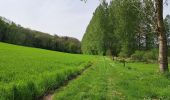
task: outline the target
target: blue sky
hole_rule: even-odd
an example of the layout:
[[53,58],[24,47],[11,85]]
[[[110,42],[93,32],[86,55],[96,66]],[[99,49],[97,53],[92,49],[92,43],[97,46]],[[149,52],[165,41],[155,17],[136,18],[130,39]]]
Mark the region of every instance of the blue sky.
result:
[[[0,16],[6,17],[6,18],[11,20],[18,24],[19,24],[25,27],[44,32],[52,34],[56,34],[62,36],[69,36],[77,38],[81,40],[88,24],[91,19],[92,15],[99,3],[99,0],[90,0],[86,3],[82,2],[79,0],[0,0],[0,8],[1,6],[0,12]],[[164,14],[170,13],[170,6],[168,6],[165,11]]]

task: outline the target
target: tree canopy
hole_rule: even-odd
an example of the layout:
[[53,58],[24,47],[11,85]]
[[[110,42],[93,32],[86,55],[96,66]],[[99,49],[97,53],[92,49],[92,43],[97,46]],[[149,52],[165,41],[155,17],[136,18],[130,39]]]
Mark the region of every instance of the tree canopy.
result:
[[110,4],[107,4],[105,0],[100,4],[94,13],[93,17],[90,22],[88,26],[82,41],[82,52],[86,54],[98,54],[107,55],[108,53],[113,55],[116,56],[120,55],[121,56],[125,56],[127,57],[131,55],[137,50],[150,50],[156,47],[157,47],[157,38],[154,29],[154,15],[152,11],[154,9],[152,5],[153,5],[153,2],[149,2],[148,0],[142,2],[138,0],[112,0]]

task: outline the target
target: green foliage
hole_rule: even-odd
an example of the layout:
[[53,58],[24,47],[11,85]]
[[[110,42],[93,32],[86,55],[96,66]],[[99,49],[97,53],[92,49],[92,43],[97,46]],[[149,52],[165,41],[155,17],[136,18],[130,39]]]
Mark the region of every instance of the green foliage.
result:
[[121,56],[129,57],[137,50],[150,50],[156,47],[157,39],[153,29],[154,23],[153,16],[153,11],[152,2],[148,1],[144,1],[142,2],[138,0],[112,0],[110,4],[108,5],[104,0],[99,6],[96,10],[87,28],[84,36],[82,42],[82,48],[83,53],[88,54],[98,54],[107,55],[107,51],[110,50],[112,55],[116,56],[120,55]]
[[132,60],[137,61],[145,62],[152,63],[156,62],[158,58],[158,50],[154,49],[153,49],[149,51],[135,51],[135,53],[131,55]]
[[[0,41],[3,41],[5,37],[4,38],[4,33],[8,32],[7,31],[7,24],[3,22],[5,21],[0,20]],[[1,20],[1,16],[0,18]]]
[[150,51],[147,51],[144,55],[145,62],[146,61],[152,63],[157,61],[158,59],[158,50],[154,49]]
[[99,58],[99,60],[89,69],[81,76],[77,78],[77,79],[70,82],[67,86],[63,88],[58,92],[56,93],[53,99],[56,100],[122,100],[145,100],[145,99],[149,100],[156,99],[161,100],[166,100],[170,99],[170,91],[169,93],[170,86],[169,88],[170,81],[168,77],[168,76],[161,75],[157,73],[157,67],[155,66],[159,66],[155,64],[133,63],[127,63],[127,67],[123,67],[122,63],[118,63],[111,61],[107,58]]
[[140,4],[138,0],[132,0],[134,1],[128,0],[122,0],[120,1],[116,0],[118,1],[113,1],[111,6],[112,8],[113,10],[114,8],[116,22],[116,26],[115,30],[116,34],[118,34],[120,42],[121,42],[121,52],[125,53],[128,57],[129,56],[133,53],[134,53],[136,46],[137,45],[136,42],[135,38],[136,32],[138,28],[139,22],[140,24],[139,18],[140,14],[137,8],[141,6],[138,4]]
[[112,56],[112,52],[109,48],[106,52],[107,57],[108,56]]
[[132,60],[139,61],[144,61],[144,57],[145,51],[135,51],[135,53],[131,55]]
[[170,57],[170,47],[168,47],[168,57]]
[[72,53],[81,53],[80,46],[80,41],[74,38],[68,37],[60,37],[56,35],[53,36],[46,33],[41,32],[32,30],[30,29],[24,28],[19,25],[17,25],[14,23],[2,17],[0,17],[0,41],[8,43],[10,43],[18,45],[22,45],[27,46],[40,48],[53,50],[58,51]]
[[107,12],[107,4],[104,3],[100,5],[99,6],[96,10],[94,14],[94,16],[90,22],[89,26],[88,26],[85,34],[82,40],[82,52],[86,54],[102,55],[104,54],[106,50],[105,49],[107,48],[104,48],[105,44],[105,40],[104,42],[106,32],[107,24],[108,13]]
[[124,52],[120,52],[118,56],[122,58],[127,58],[129,56]]
[[170,15],[167,15],[165,19],[164,18],[164,23],[167,36],[168,47],[169,45],[170,47]]
[[0,100],[33,100],[37,99],[37,97],[42,95],[50,89],[61,86],[61,85],[65,83],[63,82],[69,79],[70,77],[79,73],[88,65],[91,60],[92,62],[94,58],[92,56],[69,54],[64,53],[45,50],[12,45],[10,44],[0,43],[0,56],[1,54],[0,61]]

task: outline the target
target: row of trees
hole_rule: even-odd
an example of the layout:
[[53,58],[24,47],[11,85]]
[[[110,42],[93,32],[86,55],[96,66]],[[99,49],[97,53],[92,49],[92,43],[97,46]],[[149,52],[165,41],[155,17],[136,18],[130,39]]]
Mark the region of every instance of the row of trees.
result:
[[74,38],[68,37],[60,37],[56,35],[53,36],[46,33],[44,33],[37,31],[26,28],[21,27],[20,25],[16,25],[16,24],[6,19],[7,18],[0,17],[0,41],[8,43],[12,43],[13,44],[27,46],[40,48],[53,50],[58,51],[72,53],[80,53],[80,41]]
[[163,20],[163,0],[112,0],[109,6],[106,2],[106,0],[102,0],[102,2],[96,10],[92,19],[88,26],[88,27],[82,41],[82,48],[83,53],[88,54],[96,54],[105,55],[110,54],[116,56],[130,57],[136,51],[150,51],[154,48],[158,48],[159,46],[159,61],[160,71],[163,72],[168,71],[168,62],[167,58],[168,52],[167,54],[168,48],[166,47],[170,46],[170,41],[169,37],[170,33],[170,17],[168,14],[166,17],[164,21]]
[[[155,22],[154,3],[150,0],[143,0],[143,2],[140,1],[142,0],[112,0],[112,2],[108,5],[104,0],[99,6],[94,13],[93,17],[90,22],[88,26],[85,34],[82,41],[82,49],[83,53],[88,54],[97,54],[104,55],[111,54],[115,56],[121,56],[128,57],[138,50],[139,51],[145,51],[153,49],[158,47],[158,40],[157,35],[155,29]],[[170,22],[167,20],[170,20],[170,16],[168,15],[165,19],[167,36],[169,36],[170,32]],[[169,37],[168,40],[170,40]]]

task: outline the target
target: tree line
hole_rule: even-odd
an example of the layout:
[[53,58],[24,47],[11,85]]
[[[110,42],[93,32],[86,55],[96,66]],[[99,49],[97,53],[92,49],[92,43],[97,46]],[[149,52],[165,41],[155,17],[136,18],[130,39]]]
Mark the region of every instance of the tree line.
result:
[[[116,56],[118,56],[129,57],[135,53],[135,51],[145,51],[154,50],[152,49],[158,48],[158,35],[154,28],[156,28],[155,23],[154,3],[150,0],[143,0],[143,2],[140,0],[112,0],[110,4],[104,1],[99,5],[94,13],[92,18],[87,28],[84,36],[82,42],[82,52],[86,54],[108,55],[109,54]],[[166,28],[166,33],[169,47],[170,45],[170,15],[167,15],[164,21]]]
[[38,31],[37,31],[22,27],[23,26],[18,25],[11,21],[3,17],[0,17],[0,41],[3,42],[9,43],[13,44],[26,46],[39,48],[52,50],[64,52],[73,53],[81,53],[80,47],[81,48],[80,44],[81,44],[79,40],[74,38],[65,36],[61,37],[56,35],[52,35]]

